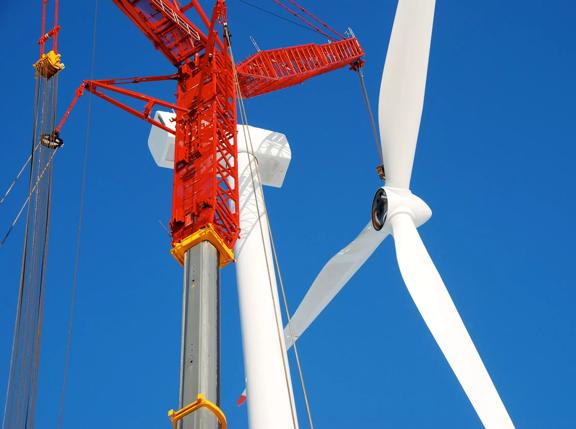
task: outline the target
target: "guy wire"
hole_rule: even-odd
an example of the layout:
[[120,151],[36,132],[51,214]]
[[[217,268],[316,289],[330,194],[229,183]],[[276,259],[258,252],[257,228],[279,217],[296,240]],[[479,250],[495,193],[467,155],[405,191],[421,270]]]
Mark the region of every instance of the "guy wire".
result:
[[[19,352],[19,343],[18,339],[21,326],[21,318],[24,295],[24,281],[23,281],[27,258],[27,247],[24,245],[22,260],[22,267],[17,306],[16,316],[13,333],[13,341],[11,351],[9,373],[5,399],[3,419],[2,420],[2,429],[6,428],[6,423],[8,416],[8,406],[13,387],[15,367],[15,357]],[[36,77],[35,82],[34,111],[33,112],[32,139],[30,160],[34,157],[35,150],[34,149],[36,141],[37,114],[38,106],[39,87],[40,87],[39,81]],[[29,231],[29,226],[27,221],[26,225],[24,239],[24,244],[26,244]],[[33,170],[31,166],[29,177],[29,187],[32,187],[33,175]],[[0,247],[2,247],[1,242]]]
[[255,4],[247,1],[245,0],[240,0],[240,2],[264,13],[285,21],[290,23],[294,25],[305,29],[312,32],[317,33],[316,31],[309,27],[299,23],[298,22],[291,19],[285,17]]
[[[87,123],[85,135],[81,186],[78,221],[76,235],[73,280],[71,295],[70,308],[65,356],[65,361],[62,386],[60,398],[57,429],[62,429],[65,406],[65,395],[68,382],[69,366],[70,359],[73,327],[75,303],[78,278],[79,264],[81,245],[81,231],[83,222],[85,199],[88,158],[91,133],[92,117],[92,92],[88,97]],[[94,0],[92,43],[90,79],[93,79],[95,69],[96,57],[97,32],[99,0]]]

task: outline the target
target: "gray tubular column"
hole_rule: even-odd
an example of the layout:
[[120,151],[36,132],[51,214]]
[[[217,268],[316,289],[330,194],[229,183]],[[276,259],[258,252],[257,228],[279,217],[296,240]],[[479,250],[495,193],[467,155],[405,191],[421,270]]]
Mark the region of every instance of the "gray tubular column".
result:
[[[184,269],[181,372],[180,397],[180,408],[184,407],[197,399],[198,394],[203,393],[207,400],[219,405],[219,325],[220,321],[219,306],[219,258],[218,251],[210,242],[204,241],[185,252]],[[201,409],[180,420],[180,429],[218,429],[218,420],[209,410]]]

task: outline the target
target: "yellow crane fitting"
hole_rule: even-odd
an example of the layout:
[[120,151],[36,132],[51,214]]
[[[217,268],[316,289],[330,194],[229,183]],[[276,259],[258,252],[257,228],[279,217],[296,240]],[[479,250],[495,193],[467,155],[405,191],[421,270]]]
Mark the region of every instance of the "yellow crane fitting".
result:
[[51,78],[62,70],[64,69],[64,65],[61,61],[61,55],[56,53],[52,50],[45,54],[42,54],[40,58],[33,66],[39,74],[47,79]]
[[196,411],[201,408],[205,408],[212,412],[219,422],[222,429],[227,429],[227,424],[226,417],[219,407],[210,401],[205,398],[204,394],[200,393],[195,401],[178,411],[170,410],[168,413],[168,417],[170,418],[173,428],[177,429],[178,422],[188,415]]
[[184,253],[202,241],[209,241],[217,250],[219,254],[219,263],[220,267],[223,267],[229,263],[234,261],[234,255],[233,250],[226,245],[214,228],[212,224],[208,224],[205,228],[199,230],[180,241],[173,244],[173,247],[170,252],[173,256],[180,264],[184,264]]

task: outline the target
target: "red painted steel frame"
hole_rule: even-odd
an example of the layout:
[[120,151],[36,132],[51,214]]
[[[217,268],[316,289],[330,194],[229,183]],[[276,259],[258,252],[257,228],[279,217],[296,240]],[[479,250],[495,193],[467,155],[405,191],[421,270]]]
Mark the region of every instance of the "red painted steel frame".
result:
[[184,64],[181,68],[177,94],[177,104],[188,109],[190,113],[177,115],[172,218],[170,225],[174,243],[180,242],[202,228],[212,224],[222,240],[232,249],[239,233],[239,217],[236,130],[236,96],[234,88],[233,65],[227,50],[219,49],[218,36],[215,28],[218,22],[224,22],[225,16],[224,1],[217,1],[210,24],[206,49],[204,55]]
[[[207,28],[203,31],[190,21],[176,2],[165,0],[113,0],[116,4],[178,69],[177,85],[174,177],[171,228],[173,244],[179,243],[197,231],[212,225],[225,244],[232,250],[239,233],[236,130],[236,95],[234,90],[233,67],[226,46],[218,36],[217,27],[226,21],[225,0],[217,0],[210,20],[196,0],[185,5],[183,10],[194,9]],[[151,122],[146,110],[142,118]]]
[[51,38],[53,38],[53,50],[57,55],[58,51],[58,34],[61,28],[58,24],[59,2],[58,0],[55,0],[54,5],[54,24],[52,29],[46,32],[46,24],[47,6],[48,0],[42,0],[42,13],[41,36],[38,42],[40,46],[40,58],[45,52],[45,45],[47,41]]
[[[112,0],[169,60],[177,69],[176,75],[87,81],[78,88],[75,97],[56,130],[60,130],[78,99],[86,90],[138,117],[175,135],[175,150],[172,218],[170,223],[173,245],[181,242],[195,233],[211,225],[228,248],[232,250],[239,233],[239,219],[236,120],[236,95],[234,79],[234,67],[226,45],[215,30],[226,25],[225,0],[217,0],[210,20],[196,0],[181,6],[177,0]],[[357,40],[353,37],[322,45],[313,44],[260,52],[238,65],[237,70],[243,96],[250,97],[298,84],[311,77],[348,65],[354,68],[362,67],[363,52]],[[119,85],[168,80],[177,80],[176,104],[170,103],[119,87]],[[175,131],[151,118],[150,114],[155,105],[174,109],[176,113]],[[138,110],[112,97],[110,92],[146,103],[143,110]],[[183,13],[194,9],[207,29],[203,31],[192,23]]]
[[[157,121],[153,120],[149,115],[154,106],[160,106],[172,109],[176,111],[188,111],[179,106],[159,99],[114,86],[115,85],[140,83],[145,82],[151,82],[176,79],[176,75],[170,75],[168,76],[138,77],[134,78],[120,78],[104,80],[84,81],[76,91],[76,94],[55,130],[58,134],[59,133],[79,98],[83,95],[86,90],[120,108],[170,133],[175,134],[174,130]],[[120,94],[135,99],[147,102],[142,112],[139,111],[123,103],[100,91],[100,89]]]
[[252,97],[298,84],[314,76],[328,72],[348,65],[354,68],[363,66],[362,57],[364,53],[355,36],[338,41],[321,45],[311,44],[273,50],[261,51],[248,58],[237,66],[237,70],[243,97],[247,98]]

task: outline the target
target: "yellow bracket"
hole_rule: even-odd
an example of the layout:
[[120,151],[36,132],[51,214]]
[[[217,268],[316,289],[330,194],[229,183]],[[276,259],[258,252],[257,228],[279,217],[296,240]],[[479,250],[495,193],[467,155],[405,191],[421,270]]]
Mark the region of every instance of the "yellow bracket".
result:
[[197,231],[179,242],[174,244],[170,252],[180,264],[184,264],[184,253],[202,241],[208,241],[214,245],[219,254],[219,263],[220,267],[223,267],[229,263],[234,261],[234,253],[224,242],[215,230],[212,224],[208,224],[207,227]]
[[47,79],[49,79],[55,75],[59,72],[64,69],[64,64],[60,61],[61,55],[56,53],[52,50],[46,54],[42,54],[41,58],[36,62],[33,66],[39,74]]
[[177,425],[179,421],[188,415],[196,411],[201,408],[205,408],[212,412],[219,422],[222,429],[227,429],[227,423],[226,418],[224,414],[217,405],[206,399],[204,394],[200,393],[195,401],[178,411],[170,410],[168,413],[168,417],[170,418],[173,428],[177,429]]

